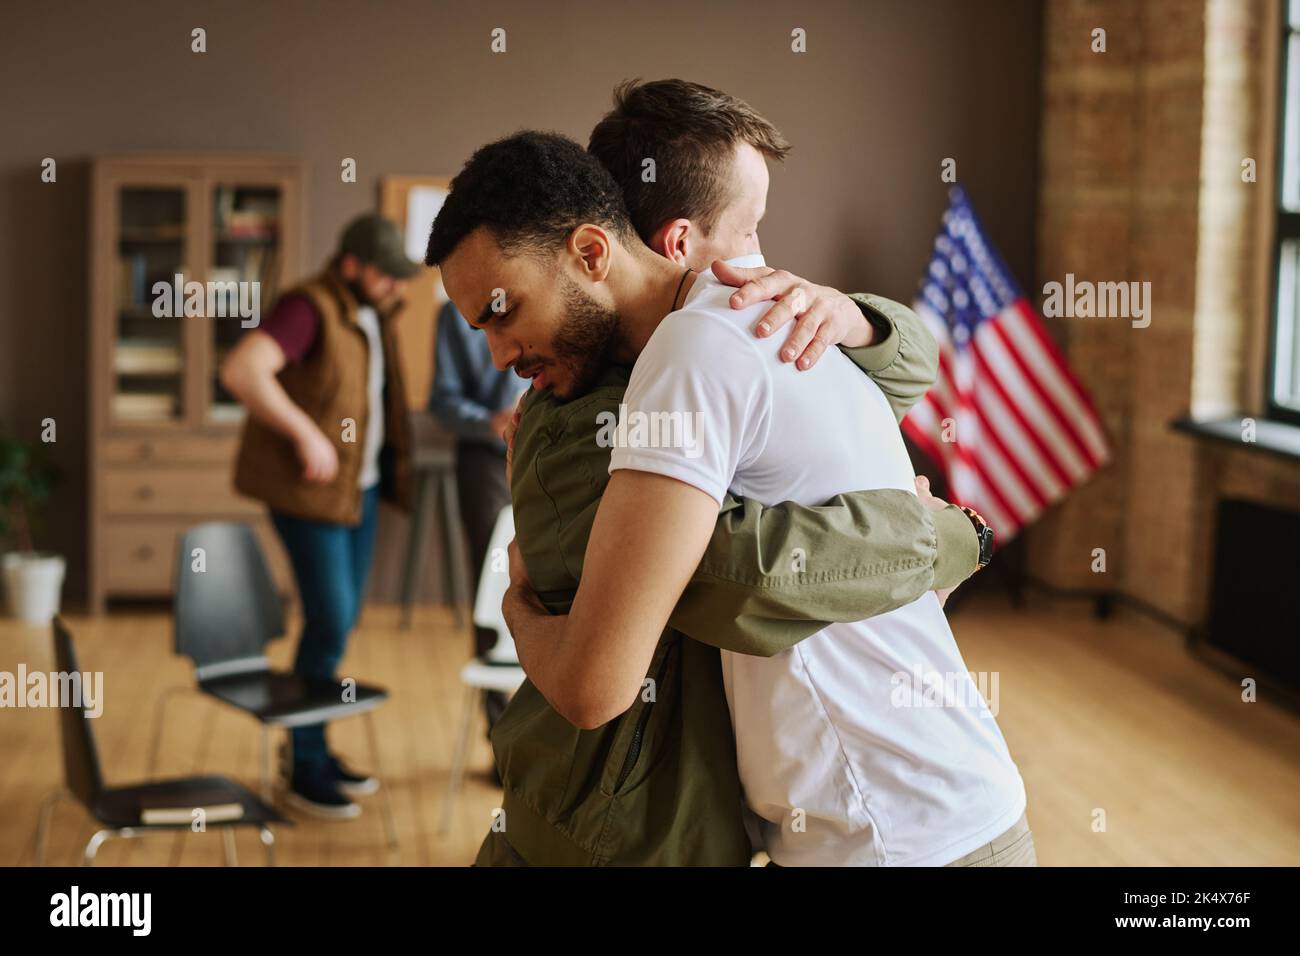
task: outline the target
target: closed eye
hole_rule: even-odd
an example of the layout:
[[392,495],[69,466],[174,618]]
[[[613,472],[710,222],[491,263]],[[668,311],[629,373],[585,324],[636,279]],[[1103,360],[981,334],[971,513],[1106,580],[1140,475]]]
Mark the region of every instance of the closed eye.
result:
[[495,312],[489,307],[483,311],[475,322],[468,323],[471,328],[480,331],[484,331],[490,323],[499,322],[503,320],[507,316],[514,312],[514,306],[501,312]]

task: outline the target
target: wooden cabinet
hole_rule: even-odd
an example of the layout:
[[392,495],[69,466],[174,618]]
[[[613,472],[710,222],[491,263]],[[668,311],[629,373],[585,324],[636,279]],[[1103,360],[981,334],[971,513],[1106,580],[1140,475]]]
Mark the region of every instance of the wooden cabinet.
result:
[[232,488],[233,463],[243,412],[216,380],[217,369],[225,351],[269,310],[277,292],[306,274],[304,172],[301,162],[286,158],[212,154],[112,156],[93,161],[91,201],[89,347],[89,598],[92,611],[99,612],[110,596],[165,597],[171,594],[177,536],[189,526],[209,520],[245,520],[256,528],[280,588],[289,590],[293,583],[286,558],[260,503],[238,496]]

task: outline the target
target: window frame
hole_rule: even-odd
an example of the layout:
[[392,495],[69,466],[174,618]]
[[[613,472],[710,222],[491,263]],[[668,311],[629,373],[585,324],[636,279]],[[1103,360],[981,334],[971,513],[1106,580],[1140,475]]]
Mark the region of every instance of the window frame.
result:
[[[1300,209],[1292,211],[1285,209],[1284,197],[1287,151],[1286,137],[1288,108],[1300,113],[1300,102],[1289,104],[1287,95],[1291,69],[1300,69],[1300,62],[1291,63],[1292,37],[1300,38],[1300,24],[1292,26],[1292,8],[1300,8],[1300,0],[1283,0],[1278,5],[1279,52],[1277,98],[1278,110],[1273,119],[1277,136],[1276,147],[1276,174],[1273,178],[1272,214],[1274,227],[1273,231],[1267,362],[1265,380],[1265,409],[1267,418],[1300,426],[1300,405],[1293,407],[1280,404],[1276,390],[1280,355],[1279,347],[1282,325],[1280,285],[1284,244],[1288,242],[1300,242]],[[1300,340],[1300,302],[1287,319],[1293,323],[1292,335]],[[1297,265],[1295,298],[1300,300],[1300,265]],[[1295,383],[1295,390],[1300,393],[1300,383]],[[1300,156],[1296,156],[1296,163],[1300,165]]]

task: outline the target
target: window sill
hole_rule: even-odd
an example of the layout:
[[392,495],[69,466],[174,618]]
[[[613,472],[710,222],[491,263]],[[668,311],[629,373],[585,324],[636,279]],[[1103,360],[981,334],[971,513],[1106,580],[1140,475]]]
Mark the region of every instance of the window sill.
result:
[[1185,418],[1173,421],[1170,427],[1183,433],[1244,449],[1265,453],[1295,461],[1300,461],[1300,426],[1262,418],[1255,418],[1255,442],[1249,442],[1242,439],[1242,421],[1246,416],[1202,421]]

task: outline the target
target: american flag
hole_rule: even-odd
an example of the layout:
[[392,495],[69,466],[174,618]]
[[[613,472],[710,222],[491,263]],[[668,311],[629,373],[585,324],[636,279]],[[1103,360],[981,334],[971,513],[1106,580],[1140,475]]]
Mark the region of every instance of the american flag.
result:
[[963,190],[954,188],[915,307],[940,345],[940,367],[936,384],[902,422],[906,434],[944,470],[951,498],[981,513],[994,528],[997,542],[1005,543],[1109,459],[1109,445],[1093,404],[983,230]]

